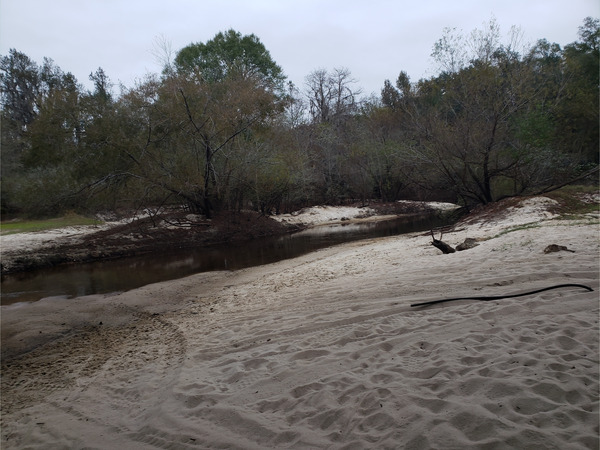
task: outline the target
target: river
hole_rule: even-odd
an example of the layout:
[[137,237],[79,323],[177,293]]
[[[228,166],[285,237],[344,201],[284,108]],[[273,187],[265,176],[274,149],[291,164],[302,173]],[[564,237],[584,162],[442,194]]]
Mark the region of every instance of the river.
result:
[[407,233],[428,230],[445,224],[444,220],[437,216],[413,216],[384,221],[356,223],[317,227],[288,235],[259,239],[241,244],[196,248],[100,262],[62,266],[3,276],[1,287],[1,304],[6,305],[21,302],[30,302],[49,297],[70,297],[126,291],[157,282],[180,278],[196,273],[220,270],[234,270],[271,263],[300,256],[319,249],[357,240],[397,235]]

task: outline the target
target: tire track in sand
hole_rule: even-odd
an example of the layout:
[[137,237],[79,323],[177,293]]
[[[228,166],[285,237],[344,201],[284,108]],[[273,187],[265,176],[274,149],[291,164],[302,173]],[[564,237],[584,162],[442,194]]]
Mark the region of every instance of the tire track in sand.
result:
[[[18,357],[2,361],[2,442],[18,447],[19,443],[10,440],[12,430],[36,405],[46,402],[52,405],[63,420],[72,420],[111,429],[122,434],[128,432],[124,418],[133,410],[147,412],[157,408],[176,381],[186,353],[186,340],[178,328],[158,315],[134,311],[135,320],[123,326],[113,327],[98,325],[79,330]],[[83,411],[90,411],[90,404],[111,405],[93,416]],[[35,430],[43,435],[45,422],[38,422]]]

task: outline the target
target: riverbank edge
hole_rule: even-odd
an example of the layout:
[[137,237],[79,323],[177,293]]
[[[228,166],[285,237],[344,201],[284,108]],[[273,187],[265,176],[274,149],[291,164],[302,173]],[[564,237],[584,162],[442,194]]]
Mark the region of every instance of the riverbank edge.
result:
[[[266,237],[290,234],[309,228],[344,223],[371,222],[421,216],[427,214],[440,214],[457,209],[458,205],[429,202],[402,201],[386,203],[375,202],[366,205],[343,207],[322,206],[303,209],[294,213],[268,217],[252,211],[244,211],[234,214],[221,214],[208,221],[183,222],[187,225],[172,225],[176,221],[181,223],[181,214],[172,214],[157,223],[156,219],[147,217],[111,223],[101,227],[95,226],[72,227],[68,230],[60,229],[0,236],[0,273],[4,276],[57,266],[105,261],[137,256],[184,248],[206,248],[226,244],[246,242]],[[326,208],[329,214],[314,213],[319,208]],[[330,211],[335,211],[334,217]]]

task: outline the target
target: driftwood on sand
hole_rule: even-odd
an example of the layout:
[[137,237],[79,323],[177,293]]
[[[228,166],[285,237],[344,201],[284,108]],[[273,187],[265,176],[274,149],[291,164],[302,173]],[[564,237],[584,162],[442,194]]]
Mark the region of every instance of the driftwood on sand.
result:
[[552,253],[562,251],[566,251],[575,253],[575,251],[567,248],[568,247],[560,245],[554,244],[550,244],[552,245],[548,245],[544,250],[544,253],[549,254],[547,253]]
[[433,230],[431,230],[432,241],[432,245],[441,250],[445,254],[453,253],[457,251],[462,251],[473,248],[479,245],[476,239],[471,238],[467,238],[460,244],[454,248],[448,244],[442,241],[443,231],[440,231],[440,240],[436,239],[434,235]]
[[433,235],[433,230],[431,230],[432,241],[432,245],[434,246],[440,250],[445,254],[455,253],[453,252],[457,251],[452,247],[446,243],[441,240],[443,236],[443,232],[441,232],[439,240],[435,238],[434,233]]

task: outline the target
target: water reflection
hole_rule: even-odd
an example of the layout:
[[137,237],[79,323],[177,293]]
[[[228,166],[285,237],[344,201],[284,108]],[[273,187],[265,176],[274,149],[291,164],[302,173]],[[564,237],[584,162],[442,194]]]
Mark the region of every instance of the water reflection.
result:
[[270,263],[299,256],[318,249],[356,240],[380,237],[430,229],[445,224],[441,218],[428,216],[411,216],[413,217],[377,222],[357,223],[314,228],[290,235],[256,240],[247,243],[206,248],[187,249],[169,253],[163,253],[130,258],[46,269],[31,272],[4,276],[2,282],[2,305],[26,301],[36,301],[42,298],[57,296],[80,296],[129,290],[156,282],[179,278],[196,273],[219,270],[233,270]]

